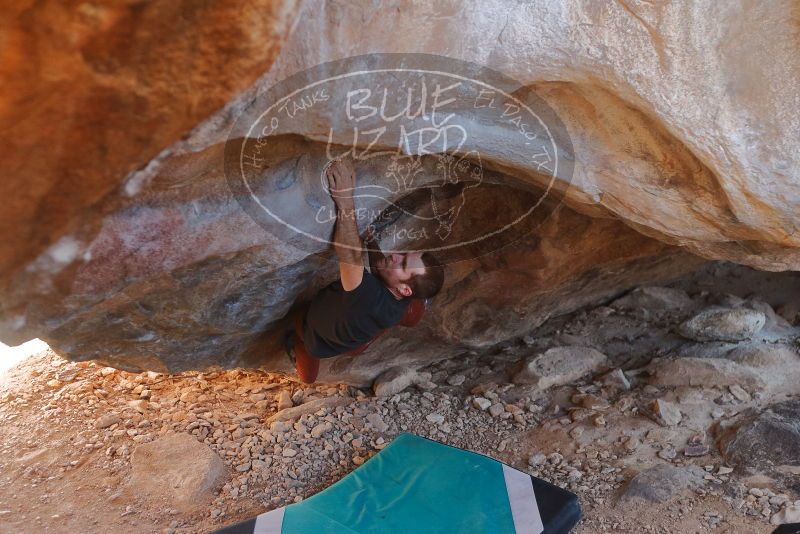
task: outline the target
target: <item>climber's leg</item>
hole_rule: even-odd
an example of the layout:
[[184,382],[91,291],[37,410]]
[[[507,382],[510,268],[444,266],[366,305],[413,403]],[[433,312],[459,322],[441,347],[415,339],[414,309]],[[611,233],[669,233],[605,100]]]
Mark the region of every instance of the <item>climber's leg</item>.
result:
[[[406,327],[412,327],[419,323],[423,316],[426,308],[426,300],[422,299],[412,299],[408,306],[404,315],[399,324]],[[354,356],[363,353],[385,330],[380,332],[372,339],[366,343],[344,354]]]
[[399,324],[406,327],[412,327],[419,323],[425,313],[427,302],[425,299],[420,299],[412,298],[411,301],[407,307],[404,315]]
[[[303,313],[298,313],[295,319],[295,332],[293,337],[294,351],[294,361],[298,376],[304,383],[313,383],[318,375],[319,367],[319,359],[312,356],[308,353],[302,340],[302,325]],[[419,323],[424,315],[426,307],[426,299],[412,299],[408,306],[404,315],[399,324],[406,327],[412,327]],[[386,330],[382,330],[373,339],[344,354],[351,356],[357,356],[364,352]]]
[[305,346],[302,335],[302,329],[304,314],[298,313],[295,318],[294,323],[294,328],[291,345],[294,345],[287,350],[293,358],[297,374],[301,381],[308,384],[314,383],[319,373],[320,359],[310,355]]
[[358,347],[352,350],[345,353],[347,355],[354,356],[358,355],[362,353],[386,330],[382,330],[373,338],[369,341]]

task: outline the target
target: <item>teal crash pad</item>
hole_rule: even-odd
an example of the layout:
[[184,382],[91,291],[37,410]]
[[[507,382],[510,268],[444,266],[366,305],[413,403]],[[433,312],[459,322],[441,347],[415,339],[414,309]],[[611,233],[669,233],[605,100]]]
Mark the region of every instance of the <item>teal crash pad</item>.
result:
[[443,444],[404,432],[367,462],[325,490],[300,502],[264,513],[255,518],[218,530],[216,534],[381,533],[461,532],[502,534],[506,533],[531,534],[568,532],[581,517],[576,495],[486,456]]

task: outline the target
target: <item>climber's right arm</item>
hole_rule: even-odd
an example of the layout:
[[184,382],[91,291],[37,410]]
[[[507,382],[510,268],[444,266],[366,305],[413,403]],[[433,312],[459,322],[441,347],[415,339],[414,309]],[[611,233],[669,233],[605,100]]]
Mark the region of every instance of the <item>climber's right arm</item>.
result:
[[362,243],[358,233],[353,192],[355,185],[355,173],[349,162],[337,160],[327,168],[326,174],[330,193],[336,206],[337,213],[334,236],[334,246],[339,262],[341,281],[344,291],[351,291],[359,286],[363,278]]

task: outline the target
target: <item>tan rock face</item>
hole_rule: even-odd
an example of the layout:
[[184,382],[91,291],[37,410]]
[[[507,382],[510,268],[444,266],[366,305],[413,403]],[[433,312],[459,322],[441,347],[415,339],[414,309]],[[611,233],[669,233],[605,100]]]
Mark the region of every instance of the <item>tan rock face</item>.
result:
[[[323,62],[371,52],[419,52],[466,60],[501,72],[540,97],[562,122],[564,135],[556,141],[571,169],[568,175],[557,173],[545,216],[502,246],[484,250],[476,245],[451,260],[445,289],[419,327],[390,331],[359,357],[325,361],[324,376],[365,384],[391,365],[417,363],[489,345],[523,333],[552,315],[609,297],[636,284],[666,280],[700,264],[698,257],[723,258],[771,270],[799,269],[800,135],[797,39],[791,3],[755,5],[674,2],[655,7],[589,2],[512,4],[488,2],[398,8],[364,3],[242,1],[192,10],[170,3],[64,10],[53,2],[15,8],[1,18],[10,24],[0,74],[7,88],[0,102],[0,154],[8,169],[0,186],[6,204],[0,215],[0,340],[11,343],[39,336],[71,359],[99,358],[126,369],[178,370],[215,365],[259,365],[285,369],[279,341],[287,312],[338,276],[329,244],[309,245],[294,234],[261,223],[245,210],[226,173],[226,140],[254,139],[241,126],[241,117],[257,118],[275,83]],[[515,149],[510,126],[497,123],[473,128],[467,149],[480,149],[482,187],[435,198],[450,210],[471,205],[450,229],[454,237],[493,224],[535,202],[549,182],[539,166]],[[339,147],[353,143],[352,126],[316,108],[270,141],[270,148],[253,170],[252,183],[279,207],[299,216],[331,205],[329,197],[308,190],[327,159],[328,140]],[[355,170],[378,186],[388,186],[383,159],[360,160]],[[430,185],[437,160],[426,156],[421,163]],[[360,205],[379,213],[386,205],[364,198]],[[388,201],[416,203],[410,195],[395,194]],[[333,228],[330,220],[314,227],[323,236]],[[357,148],[384,149],[362,137]]]

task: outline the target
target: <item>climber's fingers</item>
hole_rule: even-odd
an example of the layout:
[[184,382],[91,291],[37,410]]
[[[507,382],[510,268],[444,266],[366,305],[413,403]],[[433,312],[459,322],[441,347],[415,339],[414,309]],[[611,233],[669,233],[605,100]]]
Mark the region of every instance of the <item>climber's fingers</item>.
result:
[[325,172],[326,177],[329,191],[333,194],[337,190],[337,186],[335,176],[331,169],[332,166],[329,166]]
[[363,240],[366,243],[372,243],[375,239],[376,235],[374,223],[371,223],[367,225]]
[[352,190],[355,184],[355,174],[351,164],[345,160],[334,160],[326,170],[326,174],[328,181],[329,189],[332,193],[341,192]]

